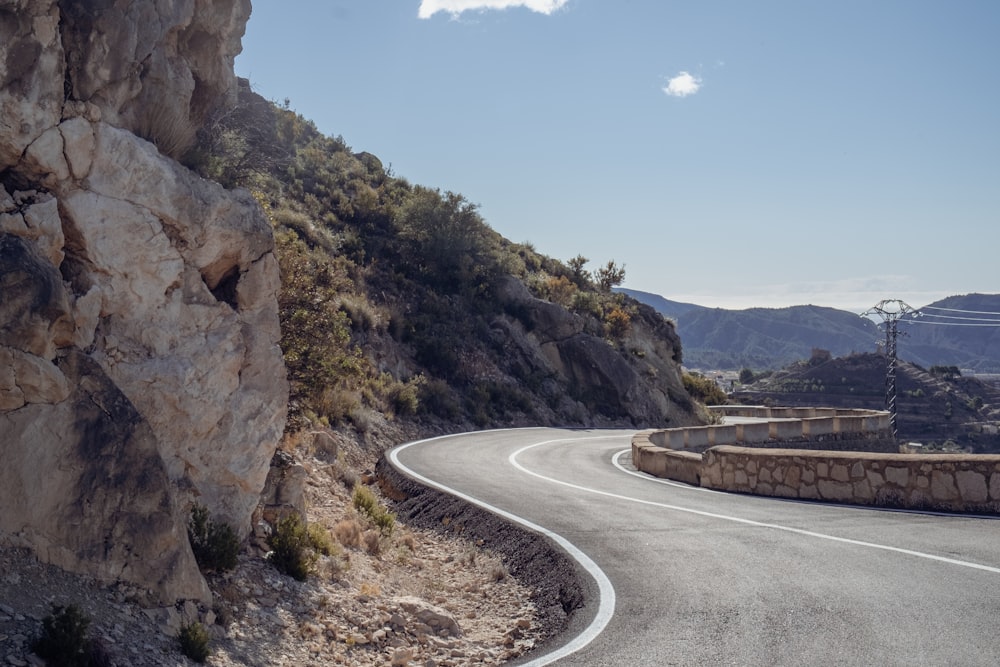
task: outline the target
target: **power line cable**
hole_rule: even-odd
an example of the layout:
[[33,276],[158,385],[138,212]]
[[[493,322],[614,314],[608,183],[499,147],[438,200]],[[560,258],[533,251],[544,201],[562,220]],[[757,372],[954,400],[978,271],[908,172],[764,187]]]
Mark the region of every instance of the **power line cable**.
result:
[[925,306],[919,309],[920,311],[931,310],[940,310],[945,311],[966,313],[970,314],[991,315],[996,315],[1000,316],[1000,312],[993,312],[972,310],[968,310],[951,308],[932,306]]
[[1000,324],[1000,319],[992,318],[982,318],[968,317],[949,315],[943,315],[931,313],[918,312],[913,319],[919,319],[923,317],[929,317],[943,319],[968,321],[989,322],[991,323]]
[[907,324],[919,324],[928,325],[962,327],[1000,327],[1000,321],[996,322],[992,324],[948,322],[941,322],[921,320],[918,319],[914,320],[906,319],[908,320],[901,320],[902,323]]

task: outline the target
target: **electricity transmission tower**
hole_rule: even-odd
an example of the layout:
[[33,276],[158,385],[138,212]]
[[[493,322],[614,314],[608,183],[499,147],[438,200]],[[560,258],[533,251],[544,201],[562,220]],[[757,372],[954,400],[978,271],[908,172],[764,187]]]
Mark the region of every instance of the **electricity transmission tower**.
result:
[[882,300],[872,308],[862,314],[863,317],[872,316],[877,316],[881,318],[884,325],[886,334],[885,351],[887,362],[885,389],[886,393],[885,398],[886,407],[889,413],[890,426],[894,439],[897,434],[896,385],[897,349],[898,322],[902,316],[916,311],[903,301],[896,299]]

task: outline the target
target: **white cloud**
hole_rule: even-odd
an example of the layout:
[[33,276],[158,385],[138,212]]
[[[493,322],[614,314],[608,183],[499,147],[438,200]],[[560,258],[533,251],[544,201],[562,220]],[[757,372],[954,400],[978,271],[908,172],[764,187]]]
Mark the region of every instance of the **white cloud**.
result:
[[668,95],[678,97],[685,97],[697,93],[702,84],[701,78],[692,75],[684,70],[674,77],[668,80],[668,85],[662,89]]
[[446,12],[456,16],[466,11],[503,10],[513,7],[524,7],[536,12],[548,15],[564,6],[570,0],[422,0],[418,12],[418,17],[425,19],[430,17],[439,12]]

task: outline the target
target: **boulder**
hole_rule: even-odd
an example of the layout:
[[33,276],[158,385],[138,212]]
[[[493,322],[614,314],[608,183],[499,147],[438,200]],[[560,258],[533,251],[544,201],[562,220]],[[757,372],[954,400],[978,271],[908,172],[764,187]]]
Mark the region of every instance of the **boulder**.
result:
[[72,351],[59,359],[59,369],[72,389],[67,398],[54,404],[31,403],[15,410],[0,412],[0,432],[4,433],[4,465],[0,467],[0,491],[5,512],[0,513],[0,544],[32,548],[42,561],[109,581],[124,580],[139,584],[154,594],[149,601],[183,598],[210,601],[212,596],[199,572],[187,540],[185,518],[176,501],[157,449],[156,438],[148,423],[94,361],[80,351]]

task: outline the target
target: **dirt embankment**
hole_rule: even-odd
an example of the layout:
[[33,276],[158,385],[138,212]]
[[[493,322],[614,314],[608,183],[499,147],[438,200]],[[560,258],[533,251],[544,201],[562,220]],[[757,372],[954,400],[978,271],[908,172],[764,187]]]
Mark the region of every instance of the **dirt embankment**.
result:
[[539,614],[538,622],[546,639],[537,649],[542,652],[553,643],[556,636],[567,631],[577,618],[591,592],[585,584],[585,575],[569,556],[538,534],[516,525],[493,513],[447,494],[424,486],[398,471],[383,456],[378,461],[376,473],[383,495],[394,501],[394,509],[402,520],[411,527],[437,530],[458,535],[501,556],[510,574],[534,592],[532,600]]

